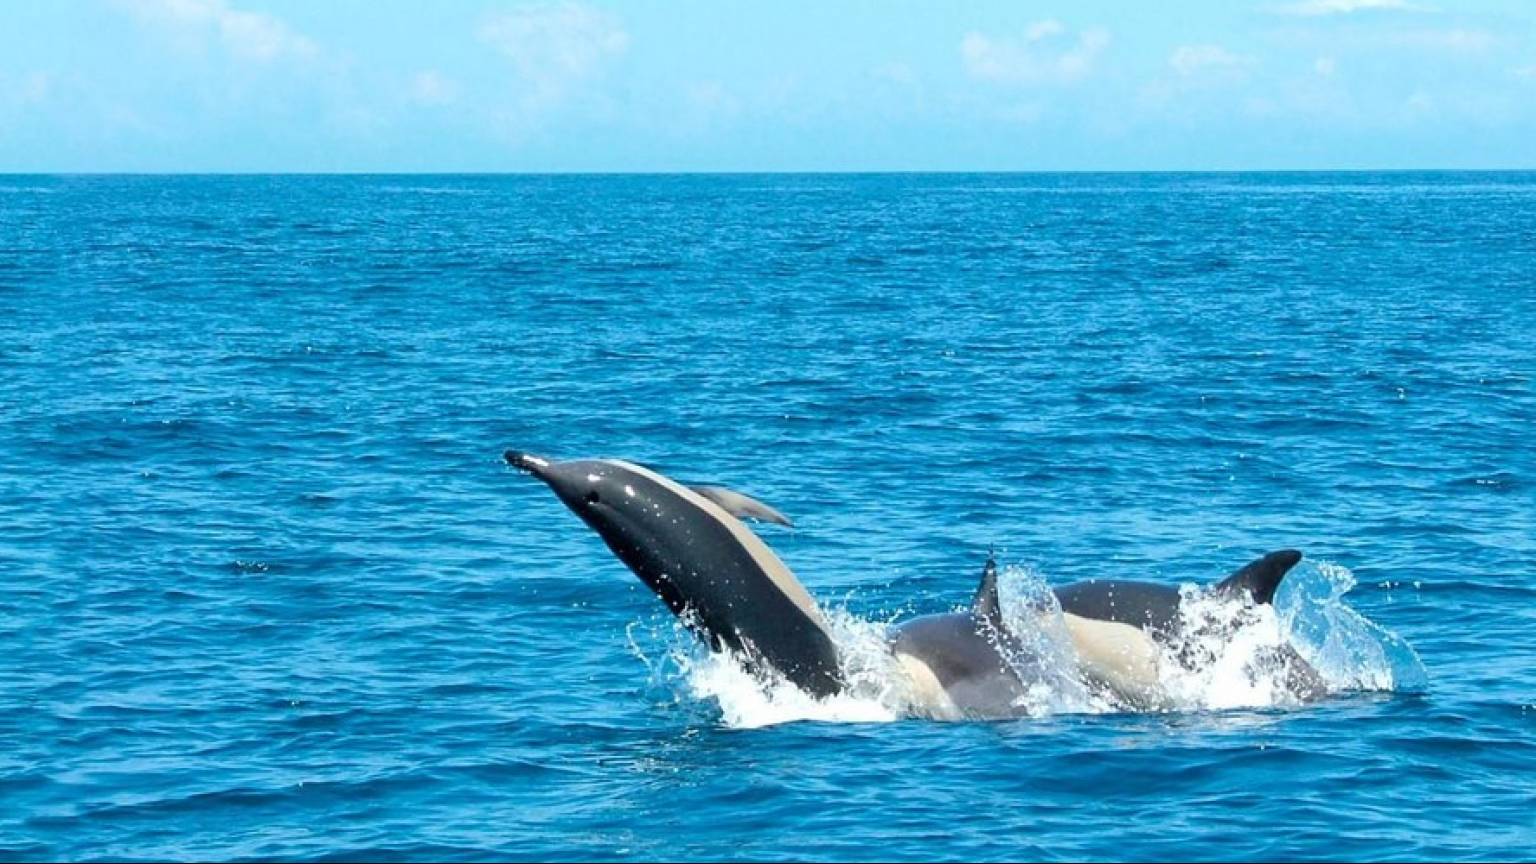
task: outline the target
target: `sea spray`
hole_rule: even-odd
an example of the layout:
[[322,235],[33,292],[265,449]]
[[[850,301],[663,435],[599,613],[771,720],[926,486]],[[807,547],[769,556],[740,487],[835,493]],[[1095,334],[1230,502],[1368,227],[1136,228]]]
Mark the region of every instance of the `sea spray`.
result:
[[[1301,565],[1285,580],[1273,606],[1213,594],[1191,583],[1182,586],[1182,628],[1160,645],[1159,674],[1163,698],[1152,710],[1192,712],[1296,707],[1321,694],[1298,682],[1320,679],[1327,692],[1418,690],[1426,680],[1422,666],[1408,644],[1347,606],[1343,598],[1354,582],[1347,569],[1326,563]],[[648,667],[649,686],[671,694],[672,701],[708,704],[717,709],[720,723],[731,728],[754,728],[795,721],[878,723],[913,717],[945,719],[914,700],[911,684],[887,647],[888,622],[862,619],[843,608],[827,609],[828,625],[840,650],[846,689],[827,699],[815,699],[767,668],[750,669],[731,652],[711,653],[689,632],[671,618],[629,628],[630,651]],[[1045,579],[1034,569],[1010,566],[1000,572],[999,588],[1008,627],[1018,641],[1003,657],[1026,687],[1015,707],[1020,718],[1136,710],[1082,676],[1059,606]],[[1297,665],[1303,658],[1318,674],[1308,678]]]

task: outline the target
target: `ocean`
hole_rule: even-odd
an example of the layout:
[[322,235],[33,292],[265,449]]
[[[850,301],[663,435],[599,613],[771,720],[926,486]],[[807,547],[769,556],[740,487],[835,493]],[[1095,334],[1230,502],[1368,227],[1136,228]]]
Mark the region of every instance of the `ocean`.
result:
[[[1536,843],[1536,173],[1394,173],[592,176],[0,176],[0,857],[10,860],[470,860],[1512,859]],[[1135,713],[1045,697],[1030,717],[993,723],[910,718],[875,696],[823,704],[757,682],[695,644],[660,604],[550,492],[500,461],[509,446],[560,458],[617,457],[745,491],[790,515],[796,527],[758,526],[768,543],[843,626],[867,634],[903,617],[964,607],[991,549],[1016,587],[1105,577],[1203,585],[1273,548],[1306,552],[1268,623],[1330,662],[1331,696],[1301,705],[1220,675],[1185,682],[1173,709]]]

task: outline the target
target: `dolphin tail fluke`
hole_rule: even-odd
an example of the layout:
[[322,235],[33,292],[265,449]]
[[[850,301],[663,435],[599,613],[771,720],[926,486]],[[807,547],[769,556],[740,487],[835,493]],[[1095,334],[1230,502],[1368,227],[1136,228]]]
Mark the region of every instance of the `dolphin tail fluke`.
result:
[[1272,552],[1248,564],[1223,580],[1214,587],[1217,592],[1242,594],[1249,597],[1258,604],[1270,604],[1283,578],[1302,558],[1302,553],[1296,550],[1287,549]]

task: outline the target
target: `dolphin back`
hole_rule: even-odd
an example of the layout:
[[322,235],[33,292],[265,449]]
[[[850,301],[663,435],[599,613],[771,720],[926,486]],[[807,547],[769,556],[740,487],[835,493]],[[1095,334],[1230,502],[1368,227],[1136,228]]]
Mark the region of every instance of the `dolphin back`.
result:
[[1223,580],[1215,586],[1215,592],[1249,597],[1257,604],[1270,604],[1283,578],[1303,557],[1301,552],[1291,549],[1285,549],[1272,552],[1246,565]]

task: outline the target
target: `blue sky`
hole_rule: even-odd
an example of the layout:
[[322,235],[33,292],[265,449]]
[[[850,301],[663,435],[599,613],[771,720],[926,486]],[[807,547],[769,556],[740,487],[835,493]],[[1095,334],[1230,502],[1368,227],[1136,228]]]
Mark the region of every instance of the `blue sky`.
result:
[[343,0],[5,0],[0,5],[0,171],[487,171],[1227,169],[1262,168],[1536,167],[1536,2],[1525,0],[1191,0],[1187,2],[918,2],[911,0],[746,3],[685,0],[534,2]]

